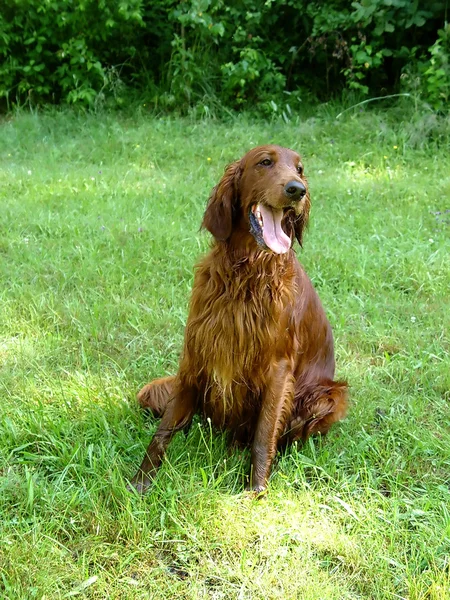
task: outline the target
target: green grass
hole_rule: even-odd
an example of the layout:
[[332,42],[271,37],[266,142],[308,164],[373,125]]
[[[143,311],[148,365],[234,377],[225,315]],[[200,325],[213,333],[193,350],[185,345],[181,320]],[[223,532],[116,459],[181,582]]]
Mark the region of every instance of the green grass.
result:
[[[450,598],[450,362],[449,357],[450,209],[450,122],[430,114],[405,113],[403,106],[385,112],[351,111],[335,121],[339,108],[324,106],[311,116],[284,123],[255,122],[243,117],[226,123],[103,115],[19,114],[0,123],[0,597],[6,599],[112,598],[141,599],[439,599]],[[142,499],[126,491],[125,484],[137,466],[157,423],[143,419],[134,400],[136,391],[149,379],[176,371],[195,260],[208,248],[208,235],[197,232],[208,193],[227,164],[254,145],[271,141],[301,150],[312,191],[312,218],[301,259],[319,292],[335,331],[338,377],[349,379],[352,405],[347,419],[324,438],[293,448],[276,461],[267,499],[257,502],[243,493],[249,455],[228,450],[224,438],[197,422],[186,437],[177,435],[151,492]]]

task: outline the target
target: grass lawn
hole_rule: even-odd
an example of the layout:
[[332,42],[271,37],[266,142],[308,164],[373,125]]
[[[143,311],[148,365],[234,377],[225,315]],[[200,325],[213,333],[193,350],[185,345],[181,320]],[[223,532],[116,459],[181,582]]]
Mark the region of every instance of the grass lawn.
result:
[[[339,110],[324,106],[309,116],[286,122],[255,122],[244,116],[228,123],[133,116],[57,114],[19,114],[0,122],[0,598],[7,600],[54,599],[77,597],[107,599],[391,599],[450,599],[450,121],[398,107],[385,111],[350,110],[336,121]],[[352,389],[349,417],[327,436],[289,450],[275,461],[268,498],[259,502],[243,493],[250,455],[228,449],[224,439],[198,420],[187,437],[177,435],[151,492],[142,499],[125,489],[157,424],[139,413],[134,394],[149,379],[176,371],[195,261],[208,248],[208,235],[198,231],[207,196],[226,165],[256,144],[273,142],[292,147],[302,153],[312,195],[312,219],[300,257],[318,290],[335,332],[338,378],[347,378]]]

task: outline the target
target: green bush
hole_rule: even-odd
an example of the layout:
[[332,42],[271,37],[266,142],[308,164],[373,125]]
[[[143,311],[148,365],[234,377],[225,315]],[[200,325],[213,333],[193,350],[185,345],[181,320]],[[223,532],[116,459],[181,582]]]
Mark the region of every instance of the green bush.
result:
[[346,89],[365,95],[377,95],[399,91],[403,87],[416,89],[434,108],[443,109],[449,95],[449,37],[445,19],[445,2],[437,0],[364,0],[352,3],[342,0],[307,1],[296,0],[134,0],[4,0],[0,20],[0,96],[8,103],[68,102],[89,105],[113,100],[121,105],[132,88],[156,106],[184,111],[203,102],[205,106],[214,102],[233,108],[262,107],[274,111],[289,111],[292,103],[309,96],[324,100]]
[[123,65],[137,53],[135,31],[143,27],[141,0],[122,0],[118,2],[111,0],[80,0],[76,2],[71,0],[7,0],[0,14],[0,55],[4,59],[0,69],[0,95],[10,101],[27,99],[31,102],[43,101],[92,104],[109,85],[108,93],[114,90],[113,70]]
[[431,56],[422,70],[425,96],[435,109],[448,110],[450,98],[450,28],[448,24],[445,29],[438,31],[438,40],[428,49]]

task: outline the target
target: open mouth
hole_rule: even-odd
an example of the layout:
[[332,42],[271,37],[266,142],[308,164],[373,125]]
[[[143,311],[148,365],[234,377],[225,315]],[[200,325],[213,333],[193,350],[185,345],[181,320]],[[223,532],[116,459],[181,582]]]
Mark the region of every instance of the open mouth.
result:
[[271,207],[264,204],[255,204],[249,210],[250,231],[259,245],[266,249],[270,249],[277,254],[282,254],[288,252],[291,246],[291,239],[282,228],[282,221],[284,214],[284,210]]

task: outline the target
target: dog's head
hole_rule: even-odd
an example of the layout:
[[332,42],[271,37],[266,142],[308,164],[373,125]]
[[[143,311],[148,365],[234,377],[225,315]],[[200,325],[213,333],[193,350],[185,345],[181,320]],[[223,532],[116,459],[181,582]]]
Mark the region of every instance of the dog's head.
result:
[[231,164],[227,167],[221,180],[211,193],[202,224],[217,240],[224,241],[229,239],[236,224],[240,222],[246,226],[260,247],[278,254],[283,254],[291,248],[294,235],[301,246],[303,230],[309,218],[310,202],[307,184],[300,157],[297,153],[289,149],[274,145],[258,146],[249,151],[242,159]]

